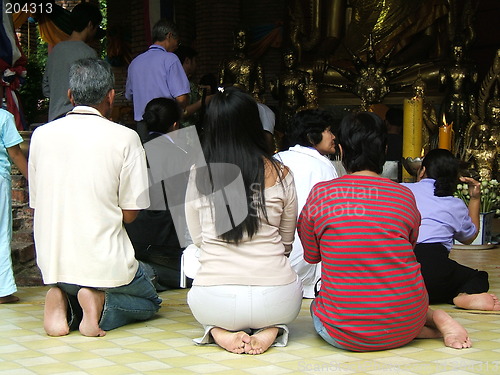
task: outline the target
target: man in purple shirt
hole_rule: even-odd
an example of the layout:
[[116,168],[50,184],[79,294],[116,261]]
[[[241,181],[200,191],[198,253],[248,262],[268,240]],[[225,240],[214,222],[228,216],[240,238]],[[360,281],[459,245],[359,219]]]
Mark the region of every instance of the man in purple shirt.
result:
[[155,24],[152,30],[152,35],[153,43],[147,51],[137,56],[131,63],[128,69],[128,73],[125,96],[129,100],[133,100],[134,110],[134,118],[136,122],[141,120],[147,103],[154,98],[162,97],[175,99],[183,111],[189,102],[190,87],[188,79],[178,58],[173,52],[178,48],[178,33],[175,24],[169,21],[162,19]]

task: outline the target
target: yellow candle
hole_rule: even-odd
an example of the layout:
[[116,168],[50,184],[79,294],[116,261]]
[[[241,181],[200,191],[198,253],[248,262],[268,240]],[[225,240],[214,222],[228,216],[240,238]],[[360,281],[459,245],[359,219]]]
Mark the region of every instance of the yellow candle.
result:
[[422,144],[422,135],[423,113],[423,100],[419,97],[415,97],[413,98],[404,100],[404,110],[403,133],[403,148],[402,153],[404,158],[409,157],[416,158],[421,156]]
[[[416,158],[421,157],[422,145],[422,135],[423,113],[423,99],[419,97],[415,97],[413,98],[404,100],[403,137],[403,147],[402,154],[403,158]],[[415,178],[403,168],[403,182],[414,182]]]
[[439,137],[438,148],[445,149],[451,151],[452,145],[452,124],[443,124],[443,125],[439,127]]

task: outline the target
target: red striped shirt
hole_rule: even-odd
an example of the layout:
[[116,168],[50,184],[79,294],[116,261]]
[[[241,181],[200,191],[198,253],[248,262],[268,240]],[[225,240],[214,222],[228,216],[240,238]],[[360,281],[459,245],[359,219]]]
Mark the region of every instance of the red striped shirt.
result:
[[381,350],[399,347],[413,340],[423,327],[428,306],[427,292],[413,250],[418,234],[420,218],[413,195],[410,190],[385,178],[347,175],[340,178],[320,183],[314,186],[300,215],[298,229],[304,249],[304,259],[310,263],[322,262],[322,284],[320,293],[315,301],[313,313],[318,316],[331,336],[346,349],[357,351]]

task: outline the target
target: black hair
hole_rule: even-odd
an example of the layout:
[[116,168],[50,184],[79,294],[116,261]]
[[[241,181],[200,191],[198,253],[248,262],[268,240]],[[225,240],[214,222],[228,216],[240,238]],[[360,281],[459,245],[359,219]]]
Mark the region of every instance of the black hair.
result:
[[217,77],[212,73],[207,73],[200,78],[199,84],[201,85],[205,85],[210,86],[211,90],[211,94],[215,94],[217,91],[218,82],[217,81]]
[[[208,105],[204,123],[203,151],[206,162],[209,168],[197,168],[196,183],[199,191],[208,196],[218,189],[216,179],[212,178],[216,172],[214,168],[209,167],[217,163],[225,163],[239,168],[245,189],[246,198],[238,197],[239,202],[245,198],[248,209],[248,215],[240,224],[232,223],[232,228],[218,236],[226,242],[238,243],[246,233],[250,238],[256,233],[260,226],[261,216],[267,218],[264,193],[265,185],[265,160],[278,171],[280,165],[279,161],[274,160],[267,150],[262,126],[256,101],[248,94],[234,87],[229,87],[216,94]],[[219,226],[217,207],[215,205],[215,226],[218,233],[223,232]],[[222,173],[217,177],[227,180],[228,185],[234,178],[227,173]],[[226,213],[234,217],[228,205]]]
[[179,121],[180,117],[180,108],[175,100],[161,97],[163,98],[156,98],[149,101],[145,108],[145,111],[143,115],[143,119],[148,131],[153,132],[163,133],[163,134],[167,133],[174,123]]
[[435,180],[435,184],[434,195],[440,197],[449,196],[453,196],[458,182],[459,170],[459,160],[453,156],[453,155],[449,150],[443,149],[433,149],[425,156],[422,162],[422,167],[425,167],[425,172],[427,177]]
[[178,57],[182,65],[183,64],[184,64],[186,58],[192,59],[196,57],[198,53],[196,50],[189,46],[183,44],[178,46],[178,47],[174,52]]
[[385,161],[385,153],[387,142],[387,130],[385,125],[381,118],[372,112],[360,112],[347,115],[341,122],[337,139],[342,148],[343,158],[343,164],[346,170],[350,173],[367,170],[380,174],[382,172]]
[[402,109],[398,108],[390,108],[386,113],[385,118],[387,122],[391,125],[395,126],[402,127],[403,125],[404,114]]
[[333,115],[329,112],[317,109],[309,110],[304,110],[299,112],[293,117],[290,128],[292,129],[288,136],[289,141],[291,145],[299,144],[299,145],[307,147],[315,146],[322,141],[322,133],[329,127],[333,132],[334,120]]
[[102,21],[102,15],[98,7],[90,3],[79,3],[72,9],[70,17],[73,30],[79,32],[83,31],[87,26],[90,21],[95,27],[99,26]]

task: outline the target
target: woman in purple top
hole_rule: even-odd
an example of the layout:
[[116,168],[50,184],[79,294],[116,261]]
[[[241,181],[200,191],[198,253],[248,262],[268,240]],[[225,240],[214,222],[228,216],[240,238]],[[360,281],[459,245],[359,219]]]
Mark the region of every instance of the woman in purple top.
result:
[[462,200],[453,196],[458,181],[459,169],[459,162],[448,150],[440,149],[434,149],[429,152],[422,162],[422,166],[418,173],[419,182],[405,185],[413,191],[421,217],[421,222],[417,244],[414,249],[417,260],[421,263],[421,270],[429,295],[430,303],[452,303],[461,308],[483,310],[500,310],[500,302],[494,294],[487,293],[489,286],[487,273],[469,268],[450,259],[449,255],[454,239],[465,244],[470,244],[477,237],[479,225],[480,195],[480,183],[468,177],[460,177],[461,181],[468,184],[471,199],[468,208]]

